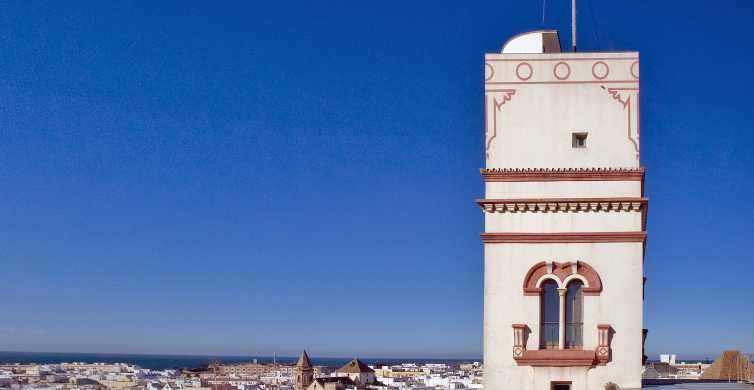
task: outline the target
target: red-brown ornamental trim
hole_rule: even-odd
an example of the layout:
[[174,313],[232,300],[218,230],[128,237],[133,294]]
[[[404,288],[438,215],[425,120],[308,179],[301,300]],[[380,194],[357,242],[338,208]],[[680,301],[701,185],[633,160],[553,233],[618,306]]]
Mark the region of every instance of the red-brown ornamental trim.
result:
[[486,182],[518,182],[541,181],[644,181],[645,170],[642,166],[641,168],[571,168],[561,169],[539,168],[517,169],[503,169],[499,168],[487,169],[480,169],[480,173]]
[[556,349],[544,349],[540,350],[524,350],[519,357],[513,357],[519,366],[550,367],[588,367],[597,365],[597,358],[594,350]]
[[483,233],[479,235],[485,244],[508,243],[603,243],[626,242],[636,242],[643,243],[646,239],[646,232],[640,231],[634,231],[630,232],[606,232],[542,233]]
[[607,324],[598,324],[597,327],[599,329],[608,329],[608,331],[611,327],[611,325]]
[[478,199],[477,203],[484,211],[492,213],[493,212],[503,213],[510,212],[575,212],[618,211],[643,211],[646,207],[647,203],[647,199],[642,197],[606,197],[604,198],[539,198],[517,199]]
[[560,288],[566,288],[565,282],[572,275],[576,275],[585,281],[588,286],[584,286],[582,292],[587,296],[593,296],[600,295],[602,288],[602,283],[599,274],[588,264],[582,261],[561,263],[555,262],[550,263],[543,261],[532,266],[525,276],[523,283],[523,289],[524,295],[531,296],[538,295],[542,292],[542,288],[536,285],[539,280],[549,274],[551,279],[557,278],[556,282]]

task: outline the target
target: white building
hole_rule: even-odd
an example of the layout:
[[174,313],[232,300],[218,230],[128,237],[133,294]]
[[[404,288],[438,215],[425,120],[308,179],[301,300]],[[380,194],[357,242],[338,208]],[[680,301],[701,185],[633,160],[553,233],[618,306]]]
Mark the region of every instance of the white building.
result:
[[335,377],[341,376],[350,378],[355,383],[359,385],[370,385],[376,382],[375,371],[371,368],[356,358],[347,363],[335,371]]
[[643,195],[644,171],[639,162],[639,56],[637,52],[561,53],[558,35],[554,30],[517,35],[504,46],[501,53],[485,55],[486,168],[481,170],[485,183],[485,198],[477,202],[484,212],[485,299],[484,344],[485,388],[496,390],[601,389],[613,383],[622,389],[641,388],[643,349],[642,309],[643,303],[643,265],[647,202]]
[[676,364],[676,355],[674,354],[661,354],[660,357],[660,361],[664,363],[668,363],[672,365],[675,364]]

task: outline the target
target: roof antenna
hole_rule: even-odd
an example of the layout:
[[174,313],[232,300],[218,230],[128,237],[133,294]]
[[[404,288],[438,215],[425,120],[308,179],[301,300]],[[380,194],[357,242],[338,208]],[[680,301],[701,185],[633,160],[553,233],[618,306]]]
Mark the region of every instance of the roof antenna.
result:
[[542,24],[543,26],[545,22],[546,8],[546,0],[543,0],[542,9]]
[[572,51],[576,53],[576,46],[577,48],[576,41],[576,0],[572,0]]

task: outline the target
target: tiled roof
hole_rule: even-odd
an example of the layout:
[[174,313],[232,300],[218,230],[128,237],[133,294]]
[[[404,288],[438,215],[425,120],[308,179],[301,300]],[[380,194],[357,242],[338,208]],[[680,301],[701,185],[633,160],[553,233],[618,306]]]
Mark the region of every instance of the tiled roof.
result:
[[745,380],[754,381],[754,364],[746,357],[738,351],[725,351],[715,362],[702,373],[700,379],[733,380]]
[[374,373],[374,370],[373,370],[365,364],[356,358],[354,359],[337,370],[335,372],[342,373]]
[[320,378],[315,378],[314,381],[319,383],[320,385],[324,386],[325,383],[341,383],[347,385],[351,385],[355,383],[348,377],[322,377]]
[[668,363],[660,362],[652,363],[650,367],[654,368],[660,377],[667,377],[677,374],[678,370],[674,367]]

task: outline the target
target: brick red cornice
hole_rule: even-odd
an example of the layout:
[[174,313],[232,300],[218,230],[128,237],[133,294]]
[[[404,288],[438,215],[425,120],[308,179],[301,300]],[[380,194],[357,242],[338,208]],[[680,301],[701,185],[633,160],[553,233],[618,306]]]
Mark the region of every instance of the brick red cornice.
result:
[[645,169],[641,167],[639,168],[534,168],[512,169],[502,168],[480,169],[480,173],[485,182],[516,182],[541,181],[644,181]]
[[597,365],[597,358],[594,350],[576,350],[566,349],[562,350],[550,349],[545,349],[541,350],[524,350],[519,357],[513,357],[519,366],[550,367],[588,367]]
[[646,239],[646,232],[642,231],[633,231],[629,232],[578,232],[556,233],[511,233],[507,232],[491,233],[483,233],[479,235],[485,244],[504,243],[605,243],[628,242],[636,242],[643,243]]

